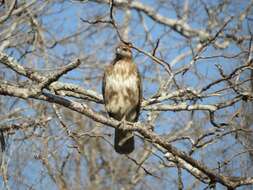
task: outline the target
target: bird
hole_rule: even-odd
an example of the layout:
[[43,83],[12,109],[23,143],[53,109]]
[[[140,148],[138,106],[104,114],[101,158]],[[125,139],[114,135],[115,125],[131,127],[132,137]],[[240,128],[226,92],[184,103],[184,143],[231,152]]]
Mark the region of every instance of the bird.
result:
[[[133,58],[131,48],[129,44],[124,43],[120,43],[115,50],[115,57],[113,61],[106,67],[104,72],[102,84],[102,90],[105,107],[107,112],[109,116],[119,121],[123,124],[127,121],[130,122],[137,122],[140,114],[141,103],[142,99],[142,85],[141,76],[136,64],[133,62]],[[114,143],[114,148],[117,153],[122,154],[130,154],[135,148],[134,137],[132,131],[125,131],[119,128],[115,128]]]

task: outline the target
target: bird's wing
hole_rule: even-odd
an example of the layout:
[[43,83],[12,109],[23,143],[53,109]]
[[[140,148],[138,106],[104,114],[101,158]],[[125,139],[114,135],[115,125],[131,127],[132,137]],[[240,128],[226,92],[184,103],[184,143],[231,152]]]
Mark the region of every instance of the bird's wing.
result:
[[113,65],[111,64],[109,65],[105,68],[105,71],[103,77],[102,88],[102,92],[104,100],[104,101],[105,106],[108,102],[108,99],[106,94],[108,93],[107,90],[106,86],[107,76],[110,75],[113,69]]
[[104,101],[104,105],[105,103],[105,93],[106,79],[106,69],[105,69],[102,80],[102,93]]
[[137,68],[137,78],[138,78],[137,82],[139,94],[139,98],[138,96],[139,100],[138,105],[137,104],[136,110],[137,114],[136,114],[137,116],[136,121],[138,120],[139,112],[140,114],[141,105],[143,97],[143,94],[142,89],[143,91],[142,86],[142,79],[139,71]]

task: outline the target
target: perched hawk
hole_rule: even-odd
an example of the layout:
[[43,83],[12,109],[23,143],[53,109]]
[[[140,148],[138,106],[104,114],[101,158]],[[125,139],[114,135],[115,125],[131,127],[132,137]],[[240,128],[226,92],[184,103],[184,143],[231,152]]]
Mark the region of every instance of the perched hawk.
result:
[[[137,67],[134,63],[132,59],[132,53],[130,47],[126,44],[121,43],[116,49],[116,56],[112,63],[105,69],[103,80],[102,89],[105,106],[109,116],[114,118],[120,121],[124,121],[136,122],[138,119],[142,97],[142,93],[141,78]],[[115,134],[114,143],[115,151],[121,154],[127,154],[131,153],[134,149],[134,140],[133,133],[124,131],[119,129],[115,129]]]

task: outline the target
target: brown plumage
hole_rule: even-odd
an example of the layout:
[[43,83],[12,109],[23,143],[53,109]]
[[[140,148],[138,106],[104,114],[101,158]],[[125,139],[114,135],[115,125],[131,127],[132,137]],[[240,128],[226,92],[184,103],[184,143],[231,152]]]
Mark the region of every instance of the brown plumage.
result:
[[[138,119],[142,97],[141,78],[137,67],[134,63],[132,59],[132,54],[131,50],[129,46],[125,44],[120,44],[116,49],[116,56],[112,63],[105,69],[102,88],[104,101],[106,109],[109,115],[110,116],[120,121],[124,120],[132,122],[136,122]],[[134,149],[134,140],[133,133],[124,131],[123,130],[115,129],[115,134],[114,143],[115,151],[121,154],[127,154],[131,153]]]

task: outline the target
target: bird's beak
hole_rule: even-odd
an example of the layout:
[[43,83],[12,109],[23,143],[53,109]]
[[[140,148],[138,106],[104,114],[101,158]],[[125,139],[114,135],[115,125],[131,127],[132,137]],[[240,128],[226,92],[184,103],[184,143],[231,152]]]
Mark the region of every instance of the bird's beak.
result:
[[117,48],[116,49],[116,53],[119,54],[120,54],[121,50],[119,47]]

